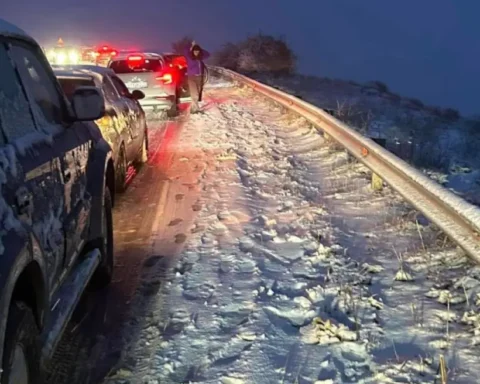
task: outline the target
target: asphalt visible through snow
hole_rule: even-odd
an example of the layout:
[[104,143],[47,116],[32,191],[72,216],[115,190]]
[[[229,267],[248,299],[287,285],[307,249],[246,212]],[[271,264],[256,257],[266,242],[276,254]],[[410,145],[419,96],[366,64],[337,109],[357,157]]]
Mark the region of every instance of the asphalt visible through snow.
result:
[[60,345],[49,384],[134,384],[185,383],[262,384],[277,383],[328,384],[351,383],[433,383],[444,355],[449,382],[474,384],[480,358],[475,348],[480,322],[476,295],[480,292],[480,269],[475,267],[431,226],[423,226],[421,218],[391,190],[371,192],[368,171],[338,147],[330,144],[307,122],[245,90],[213,78],[203,115],[181,116],[174,121],[151,124],[150,160],[136,175],[115,208],[116,269],[113,285],[102,293],[86,294]]

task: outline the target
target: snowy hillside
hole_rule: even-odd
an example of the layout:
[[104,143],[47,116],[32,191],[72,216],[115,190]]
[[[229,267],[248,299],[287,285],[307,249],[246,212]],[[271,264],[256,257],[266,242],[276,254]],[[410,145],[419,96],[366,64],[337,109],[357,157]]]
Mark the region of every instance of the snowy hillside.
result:
[[257,76],[258,80],[301,98],[336,115],[340,119],[369,137],[386,139],[387,148],[405,160],[422,169],[437,181],[460,194],[469,201],[479,204],[480,176],[480,120],[475,121],[459,117],[455,110],[426,106],[419,100],[400,96],[390,91],[384,84],[376,82],[361,84],[349,81],[297,75],[289,77],[275,78],[264,76]]

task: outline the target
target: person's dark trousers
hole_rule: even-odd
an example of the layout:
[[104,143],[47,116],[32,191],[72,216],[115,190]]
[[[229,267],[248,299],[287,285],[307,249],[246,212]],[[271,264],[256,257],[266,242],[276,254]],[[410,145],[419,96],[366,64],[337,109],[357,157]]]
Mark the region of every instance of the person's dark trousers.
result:
[[199,96],[198,101],[201,102],[203,97],[204,80],[204,76],[203,75],[198,77],[202,78],[201,79],[199,91]]
[[195,113],[198,112],[199,108],[199,103],[201,100],[202,95],[203,91],[203,77],[202,75],[198,75],[196,76],[190,76],[188,77],[188,81],[191,99],[192,99],[191,109],[191,113]]

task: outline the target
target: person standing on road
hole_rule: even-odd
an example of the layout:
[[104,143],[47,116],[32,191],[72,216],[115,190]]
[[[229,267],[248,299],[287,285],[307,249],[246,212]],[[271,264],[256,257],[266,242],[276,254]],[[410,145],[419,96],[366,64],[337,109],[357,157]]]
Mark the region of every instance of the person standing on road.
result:
[[205,65],[203,61],[207,59],[211,53],[201,48],[194,40],[190,47],[185,50],[185,56],[187,63],[187,73],[189,89],[192,100],[191,113],[195,113],[199,112],[199,104],[202,100],[204,81],[204,77]]

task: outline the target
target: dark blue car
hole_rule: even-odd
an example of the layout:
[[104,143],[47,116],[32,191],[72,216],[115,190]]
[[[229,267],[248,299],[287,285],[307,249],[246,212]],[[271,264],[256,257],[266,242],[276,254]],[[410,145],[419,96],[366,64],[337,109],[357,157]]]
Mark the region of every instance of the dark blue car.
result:
[[42,371],[51,356],[74,309],[87,284],[100,288],[110,282],[113,268],[113,245],[112,208],[114,196],[115,178],[111,149],[93,121],[102,117],[105,112],[104,98],[96,87],[79,87],[68,102],[40,46],[22,31],[0,19],[0,351],[1,370],[0,384],[42,384]]

